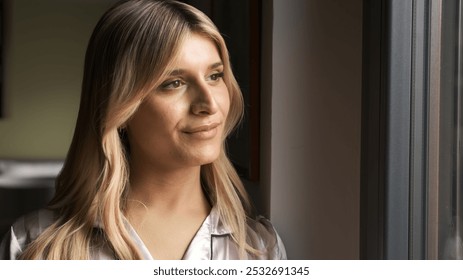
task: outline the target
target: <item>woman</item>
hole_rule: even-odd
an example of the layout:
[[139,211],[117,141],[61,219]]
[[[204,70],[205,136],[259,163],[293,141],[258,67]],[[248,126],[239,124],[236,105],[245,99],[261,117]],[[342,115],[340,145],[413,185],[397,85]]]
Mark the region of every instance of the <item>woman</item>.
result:
[[282,242],[269,222],[262,218],[255,220],[248,218],[248,199],[242,184],[225,153],[224,140],[242,117],[243,105],[241,93],[232,73],[225,43],[215,26],[205,15],[192,7],[176,1],[131,0],[120,2],[102,16],[90,40],[86,56],[80,109],[73,139],[64,167],[56,181],[56,193],[47,209],[25,216],[15,223],[2,246],[3,258],[18,259],[283,259],[287,256]]

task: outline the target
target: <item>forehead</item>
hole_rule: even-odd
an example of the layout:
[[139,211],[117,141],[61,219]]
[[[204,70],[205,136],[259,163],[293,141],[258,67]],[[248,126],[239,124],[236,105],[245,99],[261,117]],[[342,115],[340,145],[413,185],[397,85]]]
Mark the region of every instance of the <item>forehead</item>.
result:
[[193,33],[187,37],[179,47],[177,56],[172,62],[171,67],[175,69],[180,69],[192,67],[193,68],[199,68],[203,66],[207,67],[211,65],[222,61],[220,57],[218,49],[214,41],[211,39],[201,35]]

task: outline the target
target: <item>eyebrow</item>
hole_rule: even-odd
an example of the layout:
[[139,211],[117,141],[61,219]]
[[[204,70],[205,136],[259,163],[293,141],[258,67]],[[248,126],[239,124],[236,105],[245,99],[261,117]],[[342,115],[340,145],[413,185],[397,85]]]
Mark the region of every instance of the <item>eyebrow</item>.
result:
[[[171,71],[170,71],[167,76],[176,76],[184,74],[186,71],[183,69],[175,69]],[[223,66],[223,62],[219,61],[221,62],[218,62],[211,64],[208,68],[209,71],[220,67]]]
[[208,69],[210,70],[218,68],[222,66],[223,66],[223,62],[218,62],[213,64],[211,65],[210,65]]

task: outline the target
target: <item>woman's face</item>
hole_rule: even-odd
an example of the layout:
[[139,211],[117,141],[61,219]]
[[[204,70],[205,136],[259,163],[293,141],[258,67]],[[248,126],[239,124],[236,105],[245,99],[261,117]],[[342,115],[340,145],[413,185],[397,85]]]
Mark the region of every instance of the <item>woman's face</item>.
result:
[[172,69],[168,69],[169,77],[156,89],[148,96],[128,123],[127,128],[131,153],[131,160],[142,161],[156,167],[169,169],[204,165],[213,161],[219,156],[223,138],[224,126],[230,106],[229,92],[223,80],[223,65],[216,46],[211,40],[193,33],[181,46],[178,58],[174,61]]

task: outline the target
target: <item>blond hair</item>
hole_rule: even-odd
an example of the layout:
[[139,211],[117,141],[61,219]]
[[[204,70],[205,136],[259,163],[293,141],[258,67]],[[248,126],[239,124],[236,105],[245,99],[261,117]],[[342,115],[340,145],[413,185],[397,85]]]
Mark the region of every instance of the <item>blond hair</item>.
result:
[[[118,131],[135,112],[150,90],[159,85],[169,65],[185,38],[193,33],[202,35],[213,41],[216,45],[224,65],[224,80],[229,92],[231,106],[225,127],[225,135],[229,134],[240,120],[243,113],[243,102],[240,90],[231,70],[228,53],[224,40],[215,26],[207,16],[191,6],[175,1],[131,0],[118,3],[104,14],[96,26],[89,43],[86,55],[80,108],[73,139],[63,168],[56,182],[56,192],[49,207],[59,214],[57,220],[40,235],[20,256],[24,259],[90,259],[94,224],[99,222],[104,230],[102,234],[113,250],[117,259],[140,259],[141,255],[125,227],[124,216],[129,181],[128,148]],[[230,162],[223,146],[218,160],[201,167],[201,179],[211,202],[217,209],[222,220],[232,231],[232,237],[240,247],[240,256],[244,257],[247,252],[256,252],[246,243],[246,221],[249,202],[241,180]]]

